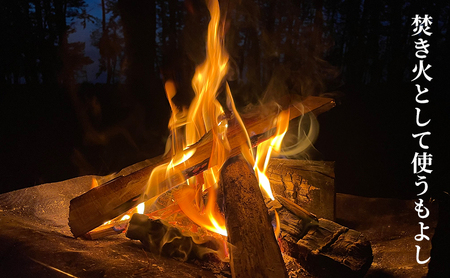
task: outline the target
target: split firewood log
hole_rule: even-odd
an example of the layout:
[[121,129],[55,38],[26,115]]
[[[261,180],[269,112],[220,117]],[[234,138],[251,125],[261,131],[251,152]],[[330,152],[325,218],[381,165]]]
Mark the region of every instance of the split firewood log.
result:
[[259,185],[255,175],[250,165],[242,157],[236,157],[228,160],[224,165],[221,172],[221,188],[223,196],[223,206],[230,249],[230,262],[231,272],[234,278],[260,277],[275,278],[288,277],[282,256],[277,242],[274,233]]
[[289,159],[271,158],[269,164],[267,174],[274,194],[276,194],[286,198],[320,218],[325,218],[331,220],[335,220],[335,199],[334,176],[334,162],[330,161],[318,161]]

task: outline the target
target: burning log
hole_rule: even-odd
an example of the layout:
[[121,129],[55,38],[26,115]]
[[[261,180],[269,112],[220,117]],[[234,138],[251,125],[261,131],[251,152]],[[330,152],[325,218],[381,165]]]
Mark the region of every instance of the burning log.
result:
[[[277,200],[286,199],[281,201],[285,207],[289,207],[289,201],[312,213],[318,217],[333,220],[335,208],[334,203],[334,162],[298,160],[271,158],[267,171],[269,180]],[[107,236],[119,234],[125,230],[128,220],[124,221],[112,221],[112,223],[107,225],[102,225],[82,236],[88,239],[97,239]],[[153,211],[168,207],[172,202],[167,200],[173,200],[172,191],[169,191],[160,197],[148,211]],[[286,209],[282,208],[280,203],[278,213],[283,220],[282,215],[286,215],[286,228],[282,224],[282,228],[289,229],[289,215],[283,213]],[[298,217],[290,212],[292,223],[299,221]],[[168,209],[170,215],[172,210]],[[120,215],[116,220],[121,218]],[[273,207],[272,203],[269,207]]]
[[114,222],[109,224],[105,224],[83,235],[84,238],[90,240],[94,240],[108,236],[112,235],[116,235],[122,233],[127,229],[129,221],[127,220],[121,220],[123,221]]
[[222,168],[221,177],[221,189],[223,194],[225,218],[228,236],[228,241],[230,244],[230,266],[233,277],[288,277],[282,256],[277,242],[274,233],[259,185],[255,175],[249,164],[241,158],[236,157],[228,160]]
[[[78,237],[83,235],[95,228],[129,210],[145,200],[143,193],[145,192],[151,172],[158,166],[170,161],[170,158],[161,156],[151,159],[148,166],[125,176],[121,176],[89,191],[71,200],[69,212],[69,225],[74,236]],[[210,135],[206,134],[201,141],[186,150],[195,149],[195,153],[185,162],[175,167],[183,175],[173,175],[159,185],[162,191],[172,185],[176,185],[188,178],[200,173],[207,168],[213,144]],[[248,134],[252,135],[251,140],[254,146],[271,137],[271,131],[266,128],[272,124],[279,111],[273,111],[257,118],[242,116]],[[283,106],[290,111],[290,120],[309,112],[319,114],[332,108],[335,104],[331,98],[308,97],[301,102],[293,102]],[[241,151],[241,145],[244,140],[239,126],[236,122],[230,121],[227,135],[231,149],[230,153],[231,157],[238,155]]]
[[[306,269],[311,273],[319,277],[361,277],[365,274],[372,262],[372,253],[370,244],[361,233],[324,219],[319,219],[313,214],[298,205],[289,199],[276,194],[274,200],[267,203],[273,225],[275,225],[274,209],[278,212],[280,223],[280,231],[279,243],[284,254],[294,258]],[[271,169],[278,165],[277,171],[281,171],[284,165],[297,165],[299,169],[310,169],[308,180],[314,181],[310,186],[317,185],[317,180],[333,167],[330,163],[278,160],[268,170],[273,173]],[[162,226],[157,224],[150,224],[146,221],[155,222],[146,216],[138,216],[145,220],[130,224],[131,232],[129,237],[138,239],[149,249],[160,254],[161,252],[158,248],[150,247],[149,239],[156,230],[151,227],[159,227],[159,231]],[[175,203],[167,207],[167,202],[162,202],[163,209],[152,213],[153,217],[168,219],[171,224],[176,218],[178,223],[185,222],[180,219],[180,215],[171,218],[166,215],[172,215],[175,210],[183,215]],[[182,250],[186,244],[183,240],[167,246],[167,250]],[[244,190],[242,194],[233,196],[239,198],[239,202],[247,201],[241,197],[248,197],[254,194]],[[245,224],[253,225],[253,214],[245,212]],[[207,261],[217,269],[222,269],[221,264],[216,260],[211,260],[209,255]],[[295,178],[296,171],[290,169],[289,181],[296,183],[299,179]],[[89,233],[96,235],[100,228],[107,229],[108,225],[104,225]],[[178,232],[189,230],[189,225],[182,228],[177,226]],[[261,228],[252,228],[250,236],[256,232],[260,232]],[[164,199],[174,199],[169,191]],[[230,251],[236,250],[234,244],[230,244]],[[236,212],[230,212],[233,218],[237,216]],[[175,226],[165,224],[174,230]],[[235,230],[240,229],[240,225],[236,225]],[[235,190],[244,188],[234,186]],[[250,205],[253,213],[255,206]],[[274,182],[271,175],[270,181]],[[229,228],[229,234],[233,230]],[[256,245],[259,249],[261,244]],[[242,265],[241,259],[238,264]],[[308,175],[301,173],[304,177]],[[274,232],[270,232],[271,237]],[[168,254],[165,250],[163,253]]]

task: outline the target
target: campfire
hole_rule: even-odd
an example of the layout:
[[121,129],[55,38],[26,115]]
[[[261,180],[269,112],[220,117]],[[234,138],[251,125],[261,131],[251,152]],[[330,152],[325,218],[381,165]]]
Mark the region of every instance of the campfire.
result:
[[[5,12],[16,16],[5,18],[17,30],[28,29],[9,41],[20,46],[4,69],[5,97],[3,131],[11,133],[3,144],[6,184],[5,190],[24,188],[0,194],[0,277],[175,277],[179,278],[270,277],[310,278],[331,277],[424,277],[440,270],[446,257],[439,249],[445,237],[445,200],[397,199],[414,197],[414,185],[402,176],[408,165],[397,167],[396,162],[404,161],[404,148],[390,154],[403,137],[396,131],[408,126],[396,112],[403,113],[390,94],[410,91],[411,82],[393,78],[412,75],[391,65],[399,51],[386,26],[394,27],[406,41],[412,27],[398,24],[392,10],[408,14],[410,7],[390,6],[380,14],[389,17],[385,24],[375,24],[380,17],[369,3],[342,6],[323,2],[257,2],[225,1],[225,6],[219,7],[218,0],[206,0],[206,5],[197,1],[102,1],[102,27],[91,32],[91,40],[99,39],[100,71],[106,66],[106,84],[92,84],[93,79],[76,76],[88,61],[82,42],[72,42],[73,16],[81,16],[88,27],[92,18],[81,1],[60,10],[57,1],[22,2],[6,6]],[[342,69],[345,86],[336,78],[337,72],[324,58]],[[429,197],[441,191],[429,183]],[[319,120],[323,133],[315,144]],[[383,63],[376,60],[380,57],[395,57]],[[165,152],[161,139],[168,134]],[[433,26],[441,27],[442,17],[437,19]],[[413,46],[401,48],[412,55]],[[321,93],[340,88],[342,93]],[[114,54],[108,41],[115,39]],[[431,33],[445,32],[445,28],[436,28]],[[63,181],[33,185],[68,177]],[[147,160],[122,168],[143,158]],[[6,44],[8,57],[12,45]],[[389,42],[380,48],[377,42]],[[361,28],[350,28],[361,22]],[[368,49],[359,54],[362,45]],[[170,106],[172,114],[164,112]]]
[[[156,253],[187,259],[194,258],[202,259],[214,257],[222,262],[229,262],[232,277],[289,277],[282,255],[296,258],[307,270],[316,275],[330,277],[338,269],[343,278],[365,274],[371,263],[372,257],[370,245],[361,234],[332,222],[334,215],[334,188],[325,186],[319,189],[321,196],[314,196],[311,186],[304,192],[287,188],[285,173],[305,176],[300,167],[315,167],[321,171],[332,171],[332,165],[323,163],[318,166],[310,162],[270,158],[279,154],[284,136],[287,132],[290,120],[327,111],[335,105],[331,98],[314,97],[296,98],[287,95],[274,102],[265,103],[241,115],[237,111],[230,88],[225,79],[229,66],[229,58],[224,46],[225,23],[220,17],[220,8],[217,0],[210,0],[207,5],[211,16],[206,41],[206,60],[196,68],[192,83],[195,96],[189,107],[177,107],[172,100],[176,93],[176,84],[170,80],[165,83],[166,95],[173,112],[169,123],[170,135],[165,154],[145,162],[146,166],[126,174],[121,174],[106,183],[94,178],[91,190],[72,200],[70,204],[69,223],[73,236],[94,239],[126,231],[127,237],[140,240],[146,248]],[[224,94],[226,99],[224,107],[217,99],[218,94]],[[276,175],[281,176],[281,186],[277,186]]]

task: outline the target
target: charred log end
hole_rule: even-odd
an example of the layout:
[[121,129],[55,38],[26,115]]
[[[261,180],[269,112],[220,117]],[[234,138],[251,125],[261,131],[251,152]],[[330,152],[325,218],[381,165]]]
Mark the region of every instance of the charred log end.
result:
[[230,248],[230,264],[233,277],[288,277],[280,249],[278,245],[257,179],[250,165],[241,157],[230,158],[224,165],[221,174],[221,189],[223,193],[223,197],[226,226],[228,234],[228,240]]
[[[316,228],[312,229],[301,239],[297,243],[298,250],[294,251],[303,267],[312,274],[318,277],[363,277],[371,266],[373,260],[373,256],[370,242],[365,237],[362,233],[349,229],[331,221],[324,219],[319,219],[320,225]],[[293,247],[291,242],[289,247]]]

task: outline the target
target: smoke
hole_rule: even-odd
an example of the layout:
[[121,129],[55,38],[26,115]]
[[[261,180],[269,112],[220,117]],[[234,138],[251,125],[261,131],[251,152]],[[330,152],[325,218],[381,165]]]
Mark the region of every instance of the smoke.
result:
[[291,121],[290,128],[286,134],[283,141],[283,145],[279,156],[290,157],[296,157],[300,154],[302,154],[304,159],[307,152],[313,145],[319,134],[319,123],[316,118],[314,114],[310,113],[302,116],[296,121]]
[[339,71],[326,61],[326,56],[333,43],[330,37],[324,36],[326,27],[323,21],[322,9],[316,3],[287,1],[240,1],[228,0],[227,20],[228,28],[225,43],[231,59],[229,77],[230,86],[238,106],[244,106],[249,103],[265,102],[278,99],[285,94],[293,94],[301,96],[320,95],[328,91],[334,90],[341,82],[337,79]]
[[[230,55],[230,70],[228,76],[228,81],[238,110],[243,111],[257,104],[266,104],[278,101],[287,95],[295,95],[301,99],[310,96],[330,96],[330,92],[336,90],[341,84],[339,77],[339,70],[326,61],[326,57],[333,44],[331,38],[326,36],[326,27],[323,20],[322,9],[319,2],[299,1],[243,1],[228,0],[227,5],[227,25],[226,48]],[[306,151],[314,152],[313,144],[319,133],[319,123],[313,114],[303,115],[298,121],[291,121],[290,128],[283,141],[283,147],[280,156],[289,157],[306,158],[310,155]]]

